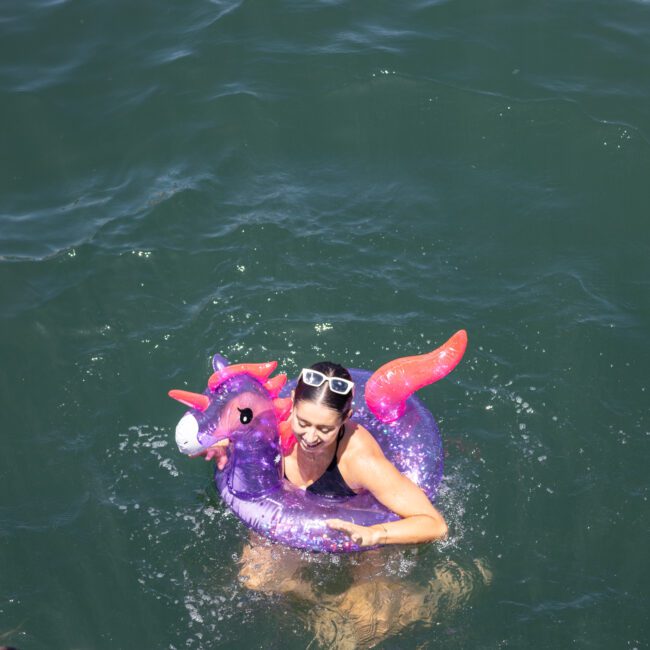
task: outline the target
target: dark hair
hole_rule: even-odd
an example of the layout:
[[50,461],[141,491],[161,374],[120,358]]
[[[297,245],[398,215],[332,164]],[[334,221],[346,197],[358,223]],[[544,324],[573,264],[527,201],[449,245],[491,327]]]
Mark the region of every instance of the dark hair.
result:
[[[321,386],[317,387],[310,386],[303,382],[302,377],[300,375],[295,389],[294,404],[302,400],[315,402],[323,405],[337,412],[342,416],[346,416],[351,407],[353,396],[353,389],[347,395],[342,395],[331,391],[328,382],[324,382]],[[338,377],[349,380],[353,380],[348,370],[341,365],[328,361],[323,361],[313,364],[310,368],[318,371],[329,377]]]

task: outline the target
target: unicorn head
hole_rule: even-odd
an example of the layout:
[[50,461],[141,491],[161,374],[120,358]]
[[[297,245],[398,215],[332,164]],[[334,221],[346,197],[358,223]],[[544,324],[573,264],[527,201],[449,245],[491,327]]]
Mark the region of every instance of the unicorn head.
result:
[[206,390],[201,394],[180,390],[169,391],[169,396],[190,407],[176,427],[176,442],[181,453],[195,455],[222,440],[229,439],[235,440],[239,437],[257,431],[262,421],[284,419],[290,405],[288,399],[276,399],[286,380],[286,375],[281,374],[269,380],[278,363],[274,361],[260,364],[242,364],[230,365],[220,354],[213,357],[214,374],[209,378]]

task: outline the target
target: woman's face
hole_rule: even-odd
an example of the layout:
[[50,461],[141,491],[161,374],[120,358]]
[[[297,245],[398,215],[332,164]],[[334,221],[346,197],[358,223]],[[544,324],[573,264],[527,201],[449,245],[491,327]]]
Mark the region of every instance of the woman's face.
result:
[[344,420],[338,412],[316,402],[305,400],[301,400],[294,404],[291,417],[291,426],[302,450],[309,453],[315,453],[332,445],[336,440],[338,432]]

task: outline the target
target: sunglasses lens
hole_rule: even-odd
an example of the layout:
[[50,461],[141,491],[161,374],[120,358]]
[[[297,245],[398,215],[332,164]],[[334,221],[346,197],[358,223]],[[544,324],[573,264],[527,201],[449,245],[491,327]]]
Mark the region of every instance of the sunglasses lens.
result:
[[325,379],[324,375],[320,373],[315,371],[303,371],[303,379],[305,383],[311,386],[317,387],[321,385]]
[[330,386],[333,391],[340,394],[346,394],[350,388],[349,383],[344,380],[339,379],[335,378],[330,378]]

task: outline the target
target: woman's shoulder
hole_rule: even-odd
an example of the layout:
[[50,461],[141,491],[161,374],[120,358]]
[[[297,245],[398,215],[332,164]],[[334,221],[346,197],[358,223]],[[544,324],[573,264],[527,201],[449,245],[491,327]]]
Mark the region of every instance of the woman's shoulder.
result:
[[378,453],[383,456],[380,446],[370,432],[363,426],[353,421],[349,421],[346,425],[345,433],[341,444],[342,450],[341,459],[344,455],[347,460],[353,461],[360,457],[365,457]]
[[347,484],[355,491],[368,489],[368,471],[387,462],[379,445],[369,431],[361,425],[351,421],[346,426],[346,431],[342,441],[338,464],[343,477]]

